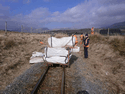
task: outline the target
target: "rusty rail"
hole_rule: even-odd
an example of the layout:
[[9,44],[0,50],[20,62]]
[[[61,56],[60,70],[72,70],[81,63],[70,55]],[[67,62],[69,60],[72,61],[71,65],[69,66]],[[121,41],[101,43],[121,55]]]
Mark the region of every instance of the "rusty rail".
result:
[[[45,77],[45,76],[47,73],[49,69],[49,66],[47,66],[47,68],[41,76],[39,80],[33,89],[31,93],[32,94],[36,94],[40,85],[43,81]],[[61,94],[65,94],[65,66],[63,66],[62,80],[61,85]]]
[[63,71],[62,77],[61,90],[61,94],[65,94],[65,68],[64,66]]
[[47,66],[47,68],[41,76],[39,80],[33,90],[32,90],[31,94],[36,94],[39,86],[40,86],[40,82],[41,84],[43,80],[45,76],[45,75],[49,69],[49,66]]

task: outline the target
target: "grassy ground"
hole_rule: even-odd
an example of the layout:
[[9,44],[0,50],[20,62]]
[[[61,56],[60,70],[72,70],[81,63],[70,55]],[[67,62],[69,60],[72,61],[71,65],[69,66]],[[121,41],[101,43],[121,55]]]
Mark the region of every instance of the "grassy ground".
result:
[[104,42],[102,43],[107,43],[111,46],[115,53],[117,50],[121,56],[125,56],[125,36],[105,36],[105,37],[101,35],[97,34],[93,36],[90,36],[91,42],[93,43],[97,43],[98,42],[99,43]]
[[[46,46],[47,44],[47,40],[49,36],[50,35],[35,34],[31,34],[25,33],[21,34],[21,33],[8,32],[6,37],[5,35],[4,37],[4,32],[2,31],[0,31],[0,90],[4,89],[5,87],[13,81],[15,77],[19,76],[21,74],[26,70],[32,66],[32,64],[29,64],[29,61],[32,54],[32,52],[37,51],[41,51],[41,48]],[[40,44],[39,42],[41,41],[45,44]]]
[[[94,79],[98,79],[105,83],[107,83],[107,85],[109,88],[109,90],[113,90],[115,94],[121,94],[125,93],[125,85],[124,87],[125,81],[125,49],[125,37],[123,36],[104,36],[97,34],[93,35],[91,35],[89,36],[90,40],[89,54],[89,58],[88,59],[84,59],[84,61],[87,65],[88,70],[92,71],[92,72]],[[84,58],[83,48],[81,44],[81,56]],[[93,78],[89,78],[92,80],[93,80]]]

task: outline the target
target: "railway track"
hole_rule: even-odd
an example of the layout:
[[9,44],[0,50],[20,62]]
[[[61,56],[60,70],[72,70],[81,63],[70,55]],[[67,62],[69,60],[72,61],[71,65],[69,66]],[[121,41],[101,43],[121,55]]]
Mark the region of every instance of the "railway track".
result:
[[65,84],[65,67],[53,67],[47,66],[46,70],[44,72],[41,76],[39,80],[32,91],[31,94],[64,94],[65,92],[65,86],[64,88]]

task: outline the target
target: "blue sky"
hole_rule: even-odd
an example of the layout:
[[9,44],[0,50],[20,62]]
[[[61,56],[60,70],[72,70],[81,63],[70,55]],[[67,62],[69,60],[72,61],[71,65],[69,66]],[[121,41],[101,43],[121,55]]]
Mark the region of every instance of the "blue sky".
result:
[[3,5],[8,6],[10,6],[10,12],[13,14],[17,14],[21,13],[25,15],[29,14],[31,11],[35,9],[40,7],[44,7],[48,8],[50,12],[53,12],[58,11],[63,12],[69,8],[71,8],[79,4],[80,3],[81,3],[85,0],[53,0],[55,1],[49,0],[31,0],[33,1],[29,0],[29,2],[29,3],[25,1],[28,1],[28,0],[24,0],[24,2],[22,2],[22,0],[19,1],[19,0],[16,1],[14,2],[15,1],[11,2],[13,1],[9,2],[3,2]]
[[47,27],[50,29],[61,28],[90,28],[94,26],[95,27],[101,27],[110,25],[114,23],[119,22],[125,21],[125,0],[0,0],[0,29],[4,29],[4,25],[6,20],[8,23],[8,29],[12,29],[21,27],[21,25],[38,28]]

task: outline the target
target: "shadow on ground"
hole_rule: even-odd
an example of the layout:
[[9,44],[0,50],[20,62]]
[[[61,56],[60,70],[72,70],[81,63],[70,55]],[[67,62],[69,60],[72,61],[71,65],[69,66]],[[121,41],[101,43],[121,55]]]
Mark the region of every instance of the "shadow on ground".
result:
[[[69,62],[71,63],[69,65],[71,66],[74,62],[75,61],[79,58],[74,55],[71,56],[73,57],[71,57]],[[52,64],[54,65],[49,67],[60,67],[60,64]]]
[[70,62],[70,67],[74,62],[75,61],[79,58],[74,55],[72,55],[72,56],[69,62]]

